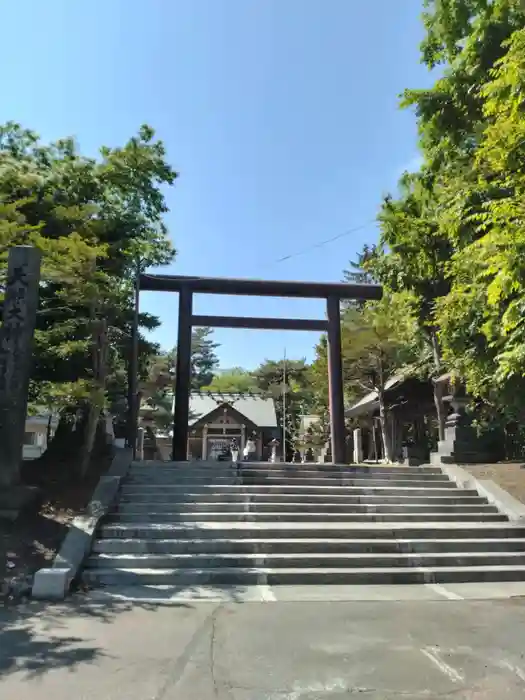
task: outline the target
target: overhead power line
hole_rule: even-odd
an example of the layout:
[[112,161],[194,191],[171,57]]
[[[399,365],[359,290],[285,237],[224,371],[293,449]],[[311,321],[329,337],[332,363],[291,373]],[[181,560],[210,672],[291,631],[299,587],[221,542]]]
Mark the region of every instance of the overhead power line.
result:
[[367,227],[376,222],[375,218],[351,228],[339,234],[327,239],[317,242],[301,250],[296,251],[272,261],[270,264],[275,264],[283,262],[307,253],[313,250],[321,248],[335,241],[346,237]]

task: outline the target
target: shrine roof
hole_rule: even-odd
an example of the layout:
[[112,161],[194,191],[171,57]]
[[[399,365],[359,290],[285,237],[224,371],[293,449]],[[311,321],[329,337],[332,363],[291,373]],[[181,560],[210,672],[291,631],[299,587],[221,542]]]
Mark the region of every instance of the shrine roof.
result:
[[[379,407],[378,399],[378,395],[376,391],[372,391],[357,402],[345,410],[345,417],[355,417],[373,412]],[[400,374],[399,375],[395,375],[388,379],[385,384],[385,392],[400,385],[406,378]]]
[[247,418],[250,422],[259,427],[266,427],[270,428],[277,427],[277,420],[274,400],[255,393],[245,392],[246,393],[230,392],[201,391],[191,393],[189,406],[190,412],[190,420],[188,424],[192,425],[201,420],[221,406],[229,405],[236,411]]

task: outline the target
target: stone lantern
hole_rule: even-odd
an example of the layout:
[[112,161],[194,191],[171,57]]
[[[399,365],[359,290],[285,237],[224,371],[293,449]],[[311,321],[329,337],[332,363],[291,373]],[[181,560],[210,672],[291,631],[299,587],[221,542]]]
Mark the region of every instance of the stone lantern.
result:
[[438,442],[438,450],[433,455],[433,461],[438,463],[459,464],[464,463],[491,462],[491,457],[472,424],[466,408],[470,402],[470,398],[466,392],[463,384],[456,378],[450,375],[445,375],[437,380],[444,386],[447,393],[443,396],[443,403],[452,409],[445,421],[445,439]]

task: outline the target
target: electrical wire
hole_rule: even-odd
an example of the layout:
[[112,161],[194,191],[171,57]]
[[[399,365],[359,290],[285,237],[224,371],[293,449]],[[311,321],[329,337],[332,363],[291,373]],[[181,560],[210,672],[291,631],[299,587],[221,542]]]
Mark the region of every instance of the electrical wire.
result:
[[313,250],[321,248],[331,243],[364,229],[377,221],[375,218],[364,223],[349,229],[332,237],[313,244],[301,250],[297,251],[276,259],[273,261],[268,263],[267,265],[272,265],[287,261],[294,258],[307,253]]

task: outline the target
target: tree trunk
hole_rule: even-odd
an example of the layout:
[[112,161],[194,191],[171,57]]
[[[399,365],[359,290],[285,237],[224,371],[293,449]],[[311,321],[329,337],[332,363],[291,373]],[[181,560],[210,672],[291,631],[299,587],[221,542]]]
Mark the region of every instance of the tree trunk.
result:
[[382,440],[385,459],[388,463],[392,463],[392,447],[388,427],[388,414],[385,403],[385,398],[383,389],[377,390],[379,406],[379,416]]
[[[439,440],[445,440],[445,429],[446,413],[444,404],[442,399],[443,395],[443,390],[442,385],[433,381],[433,394],[438,424],[438,430]],[[437,335],[436,329],[432,328],[430,332],[436,378],[441,374],[442,365],[441,360],[441,352]]]
[[437,418],[438,424],[438,430],[439,440],[445,440],[445,431],[446,413],[445,408],[442,397],[443,393],[443,389],[441,384],[434,382],[433,387],[434,404],[435,404]]
[[53,414],[50,407],[48,408],[49,412],[49,415],[46,430],[46,450],[47,450],[51,442],[51,434],[52,422]]
[[134,414],[135,398],[133,394],[133,388],[132,369],[131,362],[127,362],[127,415],[126,426],[127,424],[125,439],[126,437],[126,443],[129,447],[131,444],[131,436],[133,435],[134,427]]
[[107,325],[105,320],[94,319],[92,323],[92,349],[93,371],[93,383],[91,392],[87,423],[85,430],[79,469],[81,478],[85,477],[88,471],[95,440],[105,394],[107,371],[107,352],[108,348]]
[[375,420],[376,419],[372,418],[372,437],[374,456],[374,460],[377,464],[378,460],[377,437],[377,434]]
[[98,402],[91,402],[89,410],[87,424],[85,429],[82,456],[80,466],[80,476],[83,477],[87,474],[95,441],[99,419],[101,414],[101,408]]

